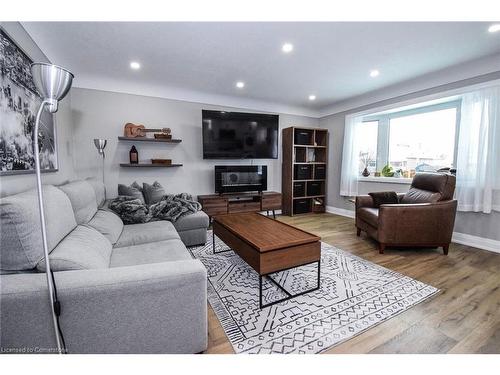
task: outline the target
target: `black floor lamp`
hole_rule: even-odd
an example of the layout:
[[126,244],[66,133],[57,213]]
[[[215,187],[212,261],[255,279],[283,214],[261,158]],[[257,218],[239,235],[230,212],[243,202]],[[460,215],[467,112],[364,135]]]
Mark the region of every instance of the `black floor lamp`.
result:
[[38,131],[40,119],[45,106],[50,113],[56,113],[58,109],[58,101],[64,98],[69,91],[74,77],[72,73],[61,67],[45,63],[32,63],[31,68],[34,83],[43,100],[37,114],[35,126],[33,132],[33,141],[34,145],[33,150],[36,174],[41,228],[46,270],[46,274],[50,303],[56,341],[58,353],[62,355],[65,350],[62,340],[58,319],[60,308],[58,303],[50,267],[45,218],[43,202],[42,184],[41,179],[38,140]]

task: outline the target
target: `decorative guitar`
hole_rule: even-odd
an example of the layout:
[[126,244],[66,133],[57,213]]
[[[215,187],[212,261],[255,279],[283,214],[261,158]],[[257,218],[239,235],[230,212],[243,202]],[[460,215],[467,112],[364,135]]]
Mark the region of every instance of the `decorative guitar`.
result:
[[124,136],[127,137],[132,138],[141,137],[145,137],[147,132],[159,132],[164,134],[168,134],[172,133],[170,128],[152,129],[148,129],[143,125],[138,125],[131,123],[127,123],[124,127]]

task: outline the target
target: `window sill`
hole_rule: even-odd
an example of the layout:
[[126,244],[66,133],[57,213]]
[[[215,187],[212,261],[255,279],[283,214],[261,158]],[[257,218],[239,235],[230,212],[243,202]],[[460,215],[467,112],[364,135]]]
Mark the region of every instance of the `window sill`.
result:
[[370,176],[368,177],[358,177],[358,181],[361,182],[367,182],[386,183],[405,184],[410,185],[413,179],[409,178],[395,177],[378,177]]

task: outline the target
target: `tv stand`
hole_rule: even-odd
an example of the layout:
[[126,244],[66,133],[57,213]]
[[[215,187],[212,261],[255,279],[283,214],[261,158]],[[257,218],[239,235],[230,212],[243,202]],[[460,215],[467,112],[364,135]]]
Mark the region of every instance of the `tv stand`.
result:
[[268,215],[271,210],[275,218],[275,210],[281,209],[281,204],[282,200],[281,193],[275,192],[245,192],[243,193],[231,193],[219,194],[199,195],[198,200],[202,205],[202,209],[210,218],[217,215],[230,213],[253,212],[257,212],[266,211]]

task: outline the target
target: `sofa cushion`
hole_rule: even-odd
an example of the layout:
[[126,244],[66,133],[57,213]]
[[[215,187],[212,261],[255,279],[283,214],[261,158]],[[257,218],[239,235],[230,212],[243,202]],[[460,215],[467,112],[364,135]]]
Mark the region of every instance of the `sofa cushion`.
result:
[[208,228],[209,224],[209,218],[207,214],[202,211],[198,211],[198,212],[187,215],[180,218],[177,221],[173,222],[175,229],[180,232],[181,231],[204,228],[204,229]]
[[138,199],[142,202],[140,203],[145,203],[144,195],[143,194],[142,188],[137,182],[133,182],[130,186],[127,186],[123,184],[119,184],[118,187],[118,195],[123,196],[130,196]]
[[113,249],[111,257],[110,267],[119,267],[132,266],[142,264],[146,264],[166,262],[182,260],[191,260],[192,258],[185,246],[179,239],[171,239],[157,242]]
[[114,245],[118,240],[123,230],[124,225],[123,222],[118,215],[111,211],[102,209],[99,209],[94,216],[88,223],[87,225],[95,229],[102,234]]
[[379,210],[378,208],[362,207],[358,209],[356,213],[358,217],[372,226],[376,228],[378,227],[378,220]]
[[[4,270],[17,271],[33,269],[43,257],[43,249],[38,204],[37,189],[29,191],[0,199],[0,269]],[[61,190],[51,185],[43,185],[44,208],[46,223],[48,248],[50,252],[69,233],[77,226],[70,201]]]
[[94,189],[88,181],[79,180],[73,181],[58,187],[65,192],[71,202],[75,216],[76,222],[79,224],[87,224],[97,211],[97,201]]
[[88,177],[85,181],[89,182],[89,184],[93,187],[96,197],[96,202],[98,207],[102,207],[104,205],[105,201],[105,187],[101,180],[92,177]]
[[156,221],[147,223],[124,225],[122,233],[114,247],[123,247],[173,239],[179,239],[179,236],[172,223],[165,221]]
[[[87,226],[79,225],[59,243],[49,255],[49,258],[52,271],[63,271],[85,269],[93,269],[108,268],[109,266],[112,249],[111,243],[100,233],[94,229]],[[44,272],[46,268],[44,258],[37,263],[37,270]]]
[[180,231],[178,232],[181,240],[187,247],[203,245],[206,243],[208,234],[206,228],[199,228],[195,229]]
[[151,185],[147,183],[143,183],[143,193],[146,205],[151,205],[160,201],[165,195],[166,194],[164,189],[161,184],[156,181]]
[[440,201],[442,196],[439,192],[434,192],[426,190],[422,190],[417,188],[411,187],[407,193],[403,197],[401,200],[401,204],[406,204],[429,203],[434,203]]
[[373,206],[374,208],[378,208],[383,204],[395,204],[399,203],[398,201],[398,197],[396,193],[397,192],[390,191],[386,191],[388,192],[373,192],[368,194],[372,197],[373,202]]

